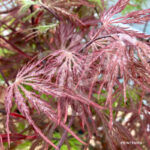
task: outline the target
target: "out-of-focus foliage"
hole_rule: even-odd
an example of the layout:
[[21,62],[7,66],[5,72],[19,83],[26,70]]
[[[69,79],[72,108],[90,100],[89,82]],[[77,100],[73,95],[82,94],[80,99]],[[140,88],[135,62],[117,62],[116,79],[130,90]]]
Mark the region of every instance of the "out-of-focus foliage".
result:
[[93,2],[97,4],[101,7],[102,7],[102,3],[101,0],[90,0],[88,1]]
[[122,12],[123,15],[128,13],[132,11],[140,10],[144,9],[149,8],[149,4],[150,6],[149,1],[150,0],[131,0],[124,10]]

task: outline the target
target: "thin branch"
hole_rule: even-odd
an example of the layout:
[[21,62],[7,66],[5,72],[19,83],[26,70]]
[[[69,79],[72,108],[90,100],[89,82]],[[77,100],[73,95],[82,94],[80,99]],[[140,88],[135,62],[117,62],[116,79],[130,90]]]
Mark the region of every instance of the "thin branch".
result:
[[[34,8],[32,4],[30,7],[30,9],[31,15],[34,11]],[[32,15],[31,21],[33,27],[34,25],[34,17]]]
[[[38,36],[36,36],[33,38],[36,44],[37,50],[37,51],[41,52],[41,50],[45,50],[41,47],[40,41],[39,43],[40,40],[36,37]],[[35,19],[32,15],[31,22],[33,27],[35,26]],[[34,11],[34,9],[33,4],[30,8],[31,15]],[[34,28],[33,29],[32,32],[33,30],[33,34],[34,33],[38,30]]]
[[52,14],[56,19],[60,21],[60,19],[51,9],[46,6],[40,1],[40,4],[42,8],[43,8]]
[[[57,146],[59,148],[54,150],[60,150],[60,149],[64,142],[67,136],[67,133],[69,133],[65,130],[62,136],[62,137],[59,142]],[[69,121],[68,126],[69,129],[73,123],[75,116],[72,116]]]
[[89,46],[94,42],[100,39],[111,37],[113,37],[111,35],[107,35],[105,36],[101,36],[93,39],[86,43],[79,51],[79,52],[83,52],[83,50]]
[[7,85],[8,87],[9,85],[9,83],[4,74],[2,70],[1,69],[0,67],[0,72],[4,80]]
[[10,47],[13,47],[15,51],[16,51],[22,55],[30,59],[32,58],[32,57],[28,55],[21,50],[8,40],[4,38],[4,37],[0,35],[1,40],[2,39],[10,45],[12,46]]
[[145,33],[148,25],[148,21],[147,21],[144,26],[143,33]]

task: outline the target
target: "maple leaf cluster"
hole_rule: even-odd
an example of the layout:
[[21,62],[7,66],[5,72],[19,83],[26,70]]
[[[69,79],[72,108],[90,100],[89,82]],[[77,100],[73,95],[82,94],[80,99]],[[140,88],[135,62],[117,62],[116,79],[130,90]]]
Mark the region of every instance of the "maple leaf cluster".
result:
[[[105,136],[111,148],[116,150],[121,141],[135,141],[129,132],[132,130],[127,130],[125,126],[116,121],[117,117],[115,113],[120,111],[127,112],[133,112],[134,114],[129,120],[128,128],[131,129],[135,126],[131,119],[142,122],[141,127],[146,128],[144,122],[149,123],[149,116],[144,112],[150,108],[146,105],[142,106],[142,101],[145,94],[150,92],[150,67],[149,63],[150,57],[150,48],[149,43],[141,39],[150,38],[150,35],[148,35],[115,25],[119,23],[126,24],[144,24],[150,20],[150,9],[142,10],[129,13],[122,17],[114,18],[113,16],[119,13],[129,4],[129,0],[120,0],[113,6],[108,9],[100,9],[99,17],[95,18],[90,16],[81,18],[74,13],[83,6],[92,9],[96,6],[85,0],[61,1],[41,1],[28,9],[32,12],[37,11],[36,17],[31,17],[32,21],[21,24],[22,28],[12,36],[13,32],[10,32],[8,39],[0,35],[0,40],[3,40],[4,44],[0,44],[17,52],[22,56],[30,59],[17,74],[14,81],[8,86],[5,93],[6,126],[7,138],[9,145],[13,139],[10,129],[10,120],[12,105],[16,104],[19,111],[22,115],[23,119],[27,120],[37,134],[47,143],[56,149],[60,148],[64,139],[57,145],[52,142],[52,134],[57,127],[61,128],[69,133],[87,148],[90,140],[94,134],[97,138],[101,131],[97,130],[99,126],[102,125]],[[14,35],[19,38],[21,35],[28,43],[26,45],[31,47],[31,43],[35,42],[38,53],[28,53],[24,52],[14,45],[20,40],[12,41]],[[39,114],[43,114],[46,119],[46,124],[50,124],[55,129],[50,129],[51,136],[49,138],[36,123],[32,116],[35,112]],[[88,131],[88,140],[77,135],[67,124],[71,116],[77,119],[82,129]],[[49,20],[53,23],[57,23],[56,27],[49,29],[43,34],[34,34],[38,32],[36,27],[40,22]],[[127,92],[136,88],[136,93],[141,96],[134,106],[132,98]],[[141,145],[121,145],[121,149],[135,148],[142,149]],[[146,139],[147,147],[150,147],[149,136],[145,128],[142,136]],[[31,22],[33,34],[29,35],[24,33],[29,33],[29,29],[25,32],[22,30]],[[130,102],[132,107],[122,107],[122,105],[127,106]],[[140,119],[140,114],[145,115],[144,119]],[[19,24],[20,15],[15,24]],[[46,101],[42,95],[48,96]],[[48,49],[45,54],[43,49]],[[136,132],[141,135],[141,130]],[[49,14],[52,18],[46,18]],[[34,136],[28,138],[37,138]],[[28,137],[19,137],[25,139]],[[68,108],[71,108],[70,113]],[[100,99],[104,97],[103,101]],[[6,42],[9,46],[5,45]],[[16,14],[12,14],[14,17]],[[39,44],[40,37],[41,40]]]

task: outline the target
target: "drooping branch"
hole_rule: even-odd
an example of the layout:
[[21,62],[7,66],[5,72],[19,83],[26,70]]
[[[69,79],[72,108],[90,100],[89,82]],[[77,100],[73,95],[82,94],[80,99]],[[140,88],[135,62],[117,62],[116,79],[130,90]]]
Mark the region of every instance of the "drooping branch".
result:
[[[60,150],[60,149],[64,142],[67,136],[67,133],[69,133],[65,130],[62,136],[62,137],[59,142],[57,146],[58,146],[58,149],[54,149],[56,150]],[[68,126],[69,129],[73,123],[73,122],[75,118],[75,116],[72,116],[69,121]]]
[[7,85],[8,87],[9,85],[9,83],[4,74],[2,70],[1,69],[0,67],[0,72],[4,80]]

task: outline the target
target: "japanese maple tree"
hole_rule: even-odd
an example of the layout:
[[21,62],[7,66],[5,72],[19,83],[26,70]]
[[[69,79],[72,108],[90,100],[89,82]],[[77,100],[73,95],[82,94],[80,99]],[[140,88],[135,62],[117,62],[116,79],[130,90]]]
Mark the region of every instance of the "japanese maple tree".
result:
[[[5,108],[1,110],[3,121],[5,125],[0,137],[2,148],[4,143],[8,141],[8,149],[18,148],[19,141],[26,140],[32,141],[30,149],[35,149],[40,145],[43,150],[53,149],[60,150],[66,145],[68,150],[74,145],[77,149],[91,149],[93,139],[94,143],[93,149],[131,150],[136,149],[145,150],[150,147],[150,104],[149,100],[150,86],[150,44],[148,40],[150,36],[144,33],[141,33],[126,27],[123,27],[119,24],[146,24],[150,19],[150,9],[134,11],[120,17],[116,17],[118,13],[121,13],[127,5],[130,5],[130,0],[120,0],[108,9],[106,7],[106,1],[100,0],[100,6],[93,2],[86,0],[36,0],[4,1],[2,0],[0,7],[5,8],[0,11],[0,26],[1,30],[0,37],[0,46],[5,55],[0,56],[1,61],[0,72],[5,82],[2,86],[5,94],[4,102]],[[17,127],[23,124],[21,131]],[[130,115],[128,119],[125,118]]]

